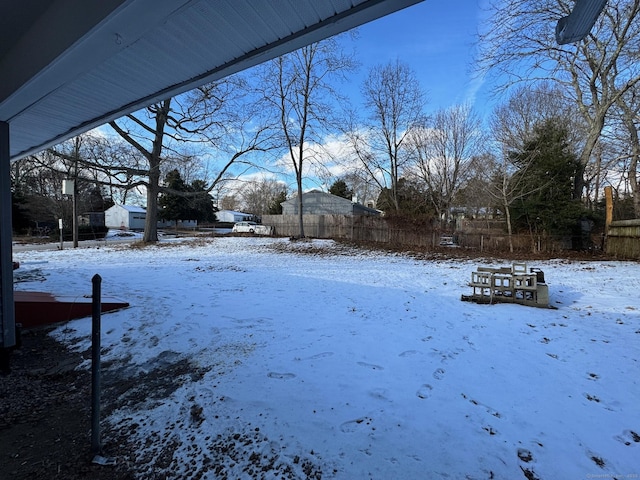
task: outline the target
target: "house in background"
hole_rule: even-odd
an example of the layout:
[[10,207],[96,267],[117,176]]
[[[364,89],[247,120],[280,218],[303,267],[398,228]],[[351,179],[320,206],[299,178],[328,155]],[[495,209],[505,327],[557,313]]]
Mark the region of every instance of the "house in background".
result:
[[[353,216],[366,215],[377,216],[382,215],[380,211],[363,205],[354,201],[325,192],[318,190],[312,190],[302,194],[303,212],[304,215],[344,215]],[[298,198],[295,197],[282,202],[283,215],[298,215]]]
[[[138,206],[120,205],[116,204],[108,209],[104,213],[104,223],[109,229],[136,230],[144,231],[146,216],[146,209]],[[157,223],[158,228],[166,228],[193,229],[197,228],[198,224],[196,220],[164,220],[160,219]]]
[[146,215],[146,210],[143,208],[138,206],[120,205],[116,204],[105,211],[105,224],[108,228],[128,230],[144,230]]
[[216,212],[216,218],[218,222],[223,223],[235,223],[243,221],[254,221],[254,215],[246,213],[229,210],[220,210]]

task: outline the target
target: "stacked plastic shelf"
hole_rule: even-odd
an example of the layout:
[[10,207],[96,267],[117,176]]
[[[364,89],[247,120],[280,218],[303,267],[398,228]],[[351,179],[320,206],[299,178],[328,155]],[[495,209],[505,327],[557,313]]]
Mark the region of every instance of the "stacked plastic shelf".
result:
[[477,271],[472,272],[470,286],[472,290],[472,295],[462,295],[462,300],[485,304],[504,303],[516,303],[531,306],[549,308],[549,302],[548,287],[545,282],[543,271],[533,268],[528,271],[526,263],[515,263],[510,267],[478,267]]

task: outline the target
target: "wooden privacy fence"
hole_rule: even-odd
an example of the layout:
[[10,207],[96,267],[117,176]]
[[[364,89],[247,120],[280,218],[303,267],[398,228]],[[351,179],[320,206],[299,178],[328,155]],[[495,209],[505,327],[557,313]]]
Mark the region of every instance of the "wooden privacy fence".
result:
[[[439,247],[442,231],[428,226],[418,226],[407,223],[390,222],[385,217],[336,215],[303,215],[305,237],[342,239],[366,243],[370,242],[397,246],[432,249]],[[495,221],[491,228],[483,229],[475,228],[463,229],[452,235],[456,247],[483,252],[510,252],[510,242],[503,223]],[[574,242],[571,236],[527,235],[511,235],[511,242],[514,252],[543,252],[552,253],[571,249]],[[299,220],[297,215],[266,215],[261,218],[264,225],[274,226],[276,236],[299,236]],[[625,240],[635,244],[636,256],[628,256],[633,250],[631,246],[614,254],[628,258],[640,258],[637,248],[638,236],[633,240]],[[599,250],[602,245],[601,236],[593,242],[592,246]]]
[[[434,248],[440,246],[441,231],[427,226],[418,226],[407,223],[389,222],[384,217],[336,215],[303,215],[305,237],[343,239],[366,243],[372,242],[385,244],[393,246],[403,246],[419,248]],[[461,233],[454,235],[455,242],[460,247],[475,249],[482,251],[501,250],[508,249],[508,237],[500,231],[496,234],[484,233]],[[299,220],[297,215],[264,215],[262,219],[263,224],[274,226],[275,234],[281,236],[299,236]],[[522,238],[514,237],[515,248],[519,250],[531,250],[532,240],[527,236]]]
[[606,253],[616,257],[630,259],[640,259],[640,219],[624,220],[611,222],[607,232],[606,249]]
[[[439,239],[431,229],[402,228],[392,226],[384,218],[369,216],[330,215],[303,215],[304,229],[305,236],[319,238],[347,239],[359,242],[372,242],[396,245],[409,245],[419,247],[426,247],[434,245]],[[296,236],[300,235],[299,224],[299,219],[297,215],[266,215],[262,217],[262,224],[274,226],[275,234],[281,236]]]

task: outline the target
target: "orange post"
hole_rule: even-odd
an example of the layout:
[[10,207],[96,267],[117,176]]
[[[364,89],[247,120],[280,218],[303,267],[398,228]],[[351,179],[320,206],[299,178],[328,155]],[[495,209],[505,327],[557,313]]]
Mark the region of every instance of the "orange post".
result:
[[612,221],[613,217],[613,202],[612,187],[610,186],[604,187],[606,211],[605,230],[605,234],[608,233],[608,229]]

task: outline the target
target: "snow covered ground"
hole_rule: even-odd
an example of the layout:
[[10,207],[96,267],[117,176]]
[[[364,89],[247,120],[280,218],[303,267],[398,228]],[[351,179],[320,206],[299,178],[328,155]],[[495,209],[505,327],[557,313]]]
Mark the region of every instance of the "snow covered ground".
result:
[[[640,478],[640,264],[633,262],[551,260],[528,265],[543,269],[555,310],[504,304],[489,306],[459,301],[461,295],[471,293],[467,283],[480,260],[422,260],[403,255],[352,249],[327,241],[293,243],[281,238],[217,238],[208,240],[164,242],[148,249],[117,246],[47,252],[18,252],[21,270],[40,269],[47,281],[18,283],[17,290],[45,290],[60,294],[90,293],[93,274],[102,276],[102,294],[130,302],[131,308],[103,316],[103,362],[129,379],[143,401],[125,401],[104,420],[138,445],[135,464],[141,479],[167,473],[167,478],[518,479]],[[54,337],[82,352],[90,346],[91,319],[80,319],[56,329]],[[151,373],[175,384],[174,388],[144,386]],[[122,391],[123,398],[135,398],[134,392]]]

